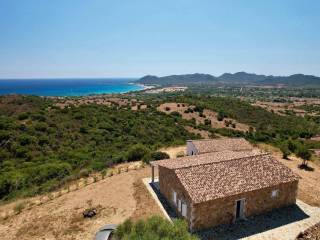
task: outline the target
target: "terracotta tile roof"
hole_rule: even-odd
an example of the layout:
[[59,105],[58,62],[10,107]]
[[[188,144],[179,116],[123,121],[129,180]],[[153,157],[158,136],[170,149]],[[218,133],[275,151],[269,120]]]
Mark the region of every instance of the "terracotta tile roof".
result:
[[225,161],[230,160],[237,158],[249,157],[250,156],[260,155],[261,151],[257,150],[254,150],[250,151],[238,151],[240,152],[232,151],[227,151],[215,152],[197,155],[189,156],[173,159],[162,160],[150,162],[152,166],[162,166],[170,169],[174,169],[193,166],[215,162]]
[[229,150],[234,151],[238,151],[249,150],[253,149],[252,145],[249,142],[242,138],[223,138],[219,139],[213,139],[193,140],[191,141],[194,145],[198,151],[199,154],[213,152]]
[[[292,172],[292,171],[268,154],[255,155],[231,159],[219,160],[214,160],[210,163],[193,165],[195,164],[190,164],[187,166],[174,167],[173,170],[189,195],[193,203],[198,203],[215,199],[229,196],[277,185],[283,183],[294,181],[300,178]],[[197,155],[192,158],[198,158],[201,156]],[[172,167],[172,166],[166,163],[166,166]]]

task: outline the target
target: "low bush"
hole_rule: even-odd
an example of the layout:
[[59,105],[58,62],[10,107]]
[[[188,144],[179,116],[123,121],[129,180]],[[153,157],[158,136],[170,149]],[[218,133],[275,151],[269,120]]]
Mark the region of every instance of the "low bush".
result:
[[184,157],[185,155],[185,153],[181,151],[182,152],[178,152],[176,155],[177,158]]
[[124,223],[118,226],[114,236],[116,240],[123,240],[127,239],[134,240],[145,240],[149,239],[156,240],[164,239],[169,240],[195,240],[199,239],[196,236],[192,235],[188,232],[188,228],[187,223],[183,220],[177,220],[172,223],[158,216],[154,216],[144,220],[140,220],[134,223],[130,220],[125,221]]
[[138,144],[134,145],[128,150],[127,155],[127,160],[130,161],[134,161],[141,160],[150,153],[150,150],[148,148],[141,144]]
[[151,152],[151,156],[152,160],[158,160],[169,159],[170,157],[167,153],[159,151],[157,151],[152,153]]
[[21,202],[17,204],[14,206],[14,212],[17,214],[21,213],[22,210],[26,207],[24,202]]

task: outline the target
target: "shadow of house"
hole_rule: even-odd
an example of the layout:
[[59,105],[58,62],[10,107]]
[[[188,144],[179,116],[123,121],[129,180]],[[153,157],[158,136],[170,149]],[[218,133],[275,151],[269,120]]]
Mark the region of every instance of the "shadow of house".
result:
[[245,220],[238,221],[234,224],[226,225],[222,225],[215,227],[211,229],[196,232],[200,239],[205,240],[234,240],[239,239],[250,236],[270,230],[292,223],[305,219],[309,217],[297,204],[291,206],[274,210],[270,212],[260,215],[250,217]]

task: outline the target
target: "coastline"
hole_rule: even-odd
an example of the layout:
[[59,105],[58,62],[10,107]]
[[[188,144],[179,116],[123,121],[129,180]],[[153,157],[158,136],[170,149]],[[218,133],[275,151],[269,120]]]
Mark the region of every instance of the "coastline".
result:
[[137,83],[136,83],[131,79],[121,79],[116,79],[45,79],[41,80],[37,79],[13,80],[4,80],[0,81],[0,96],[7,95],[32,95],[44,97],[61,97],[65,98],[70,97],[83,97],[95,95],[102,95],[125,94],[135,92],[144,91],[153,88],[153,86],[149,86]]

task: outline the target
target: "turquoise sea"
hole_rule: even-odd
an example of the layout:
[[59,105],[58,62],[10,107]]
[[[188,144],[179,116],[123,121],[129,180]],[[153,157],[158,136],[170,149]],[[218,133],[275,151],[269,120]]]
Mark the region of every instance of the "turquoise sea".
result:
[[140,85],[134,84],[135,79],[123,78],[107,78],[105,79],[0,79],[0,95],[11,94],[37,95],[40,96],[85,96],[95,94],[122,93],[133,91],[142,90],[145,88]]

